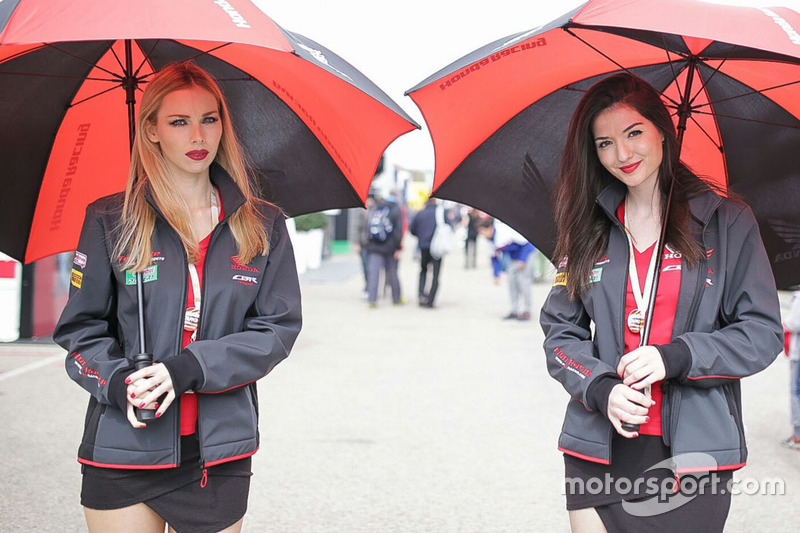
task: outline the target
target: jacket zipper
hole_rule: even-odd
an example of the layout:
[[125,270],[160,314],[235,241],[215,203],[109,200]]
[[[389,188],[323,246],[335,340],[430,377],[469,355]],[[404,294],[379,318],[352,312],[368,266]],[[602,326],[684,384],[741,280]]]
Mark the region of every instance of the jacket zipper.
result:
[[[619,301],[621,306],[620,319],[620,327],[617,331],[617,342],[620,347],[622,352],[624,352],[624,334],[626,327],[625,306],[627,295],[627,284],[628,278],[627,271],[626,269],[621,290],[621,297]],[[622,233],[627,240],[624,227],[615,216],[613,222]],[[629,247],[626,247],[625,257],[626,261],[625,264],[629,264],[630,260],[630,251]],[[616,361],[617,366],[619,364],[619,360],[624,354],[620,353]]]
[[[662,440],[666,446],[671,446],[672,436],[672,430],[676,427],[681,394],[677,387],[673,386],[668,386],[668,394],[664,395],[667,401],[663,403],[662,412]],[[703,292],[706,275],[707,265],[707,259],[701,258],[698,267],[698,276],[693,298],[686,321],[681,333],[686,332],[694,321],[699,308],[700,303]],[[703,252],[705,257],[706,251],[706,246],[703,238]],[[668,426],[665,429],[663,420],[669,420]],[[667,414],[666,418],[663,414]]]
[[[223,220],[213,228],[206,253],[206,259],[203,264],[203,283],[201,287],[201,305],[197,335],[196,339],[200,341],[203,337],[204,325],[203,315],[207,307],[206,292],[207,281],[206,272],[206,267],[208,263],[208,258],[211,253],[213,244],[219,232],[218,229],[222,226]],[[205,466],[204,450],[201,431],[200,430],[200,403],[198,397],[197,408],[196,431],[200,453],[200,468],[202,472],[200,487],[203,488],[207,485],[207,470]]]
[[[178,333],[176,341],[176,354],[181,352],[182,348],[182,340],[184,328],[185,312],[185,305],[188,293],[188,258],[181,242],[177,248],[180,248],[184,264],[183,289],[181,300],[183,304],[183,312],[179,314],[179,318]],[[180,446],[180,398],[176,398],[175,406],[179,409],[179,413],[174,418],[175,449],[179,451],[176,455],[176,464],[181,464],[178,459],[182,459],[182,450]]]

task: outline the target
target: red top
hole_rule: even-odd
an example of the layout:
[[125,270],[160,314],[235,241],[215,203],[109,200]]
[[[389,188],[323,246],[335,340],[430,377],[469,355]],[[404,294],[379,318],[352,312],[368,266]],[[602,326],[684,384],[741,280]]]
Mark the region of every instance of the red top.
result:
[[[198,410],[197,407],[197,395],[193,393],[186,393],[181,396],[180,407],[180,436],[193,435],[196,431],[196,426]],[[198,243],[198,257],[195,266],[197,270],[199,285],[202,290],[203,280],[203,268],[211,234],[210,234]],[[194,292],[191,279],[189,275],[186,307],[188,308],[192,306],[194,302]],[[182,337],[182,347],[184,348],[190,344],[192,332],[184,329]],[[219,220],[221,221],[224,216],[224,209],[222,205],[221,197],[217,190],[217,195],[219,203]],[[206,302],[201,301],[201,310]]]
[[[681,254],[673,251],[667,244],[663,250],[660,280],[657,289],[654,312],[649,341],[649,345],[670,344],[679,294],[681,274]],[[651,388],[652,399],[656,402],[649,410],[650,421],[640,426],[639,434],[662,436],[661,425],[662,394],[660,381],[653,384]],[[655,243],[642,252],[638,251],[634,246],[634,255],[639,276],[640,290],[644,290],[645,278],[655,245]],[[624,348],[625,354],[639,347],[640,335],[633,333],[625,326]],[[626,324],[628,315],[636,306],[629,275],[627,284],[625,312]],[[624,201],[617,210],[617,215],[620,221],[624,221]]]

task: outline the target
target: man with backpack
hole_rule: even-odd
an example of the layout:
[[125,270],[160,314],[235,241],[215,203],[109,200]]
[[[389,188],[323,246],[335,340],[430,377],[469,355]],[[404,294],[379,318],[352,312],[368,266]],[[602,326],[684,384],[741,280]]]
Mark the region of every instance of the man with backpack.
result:
[[396,203],[387,201],[381,194],[375,194],[376,205],[368,211],[366,227],[367,273],[367,283],[368,301],[371,308],[377,307],[378,288],[381,269],[386,271],[386,279],[391,288],[393,304],[397,305],[402,303],[401,289],[397,272],[397,262],[401,253],[402,231],[402,214],[400,208]]
[[[421,268],[418,287],[419,303],[420,307],[433,308],[438,286],[442,257],[431,252],[433,237],[439,224],[449,224],[445,219],[443,206],[437,206],[436,198],[429,198],[426,203],[424,209],[418,212],[413,219],[409,229],[410,233],[418,238],[418,244],[420,251],[420,264]],[[428,270],[432,270],[430,289],[427,288]]]

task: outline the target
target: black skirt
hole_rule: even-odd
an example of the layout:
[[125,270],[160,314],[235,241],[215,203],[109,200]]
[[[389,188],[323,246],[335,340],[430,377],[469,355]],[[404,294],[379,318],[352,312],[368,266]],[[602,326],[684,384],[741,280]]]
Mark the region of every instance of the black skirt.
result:
[[[620,532],[651,531],[682,531],[688,523],[695,524],[699,531],[722,531],[730,508],[730,483],[733,473],[729,471],[692,474],[682,474],[678,481],[670,467],[671,452],[659,436],[642,435],[633,439],[626,439],[615,433],[612,442],[612,460],[610,466],[587,461],[565,454],[567,510],[595,508],[608,531]],[[663,462],[663,467],[653,468]]]
[[118,509],[143,502],[156,512],[177,532],[194,532],[219,531],[235,523],[244,516],[247,509],[252,462],[250,457],[217,465],[203,469],[200,460],[199,445],[195,435],[181,437],[182,462],[177,468],[146,470],[104,468],[82,465],[82,477],[81,504],[89,509],[104,510]]

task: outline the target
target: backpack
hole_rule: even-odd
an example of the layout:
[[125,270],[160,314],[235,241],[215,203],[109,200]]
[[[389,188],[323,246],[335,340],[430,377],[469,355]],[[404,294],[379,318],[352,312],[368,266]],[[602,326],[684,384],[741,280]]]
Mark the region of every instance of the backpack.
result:
[[376,208],[371,211],[367,222],[367,237],[370,242],[382,243],[387,241],[393,230],[393,225],[389,217],[390,211],[390,206],[386,205],[379,208]]

